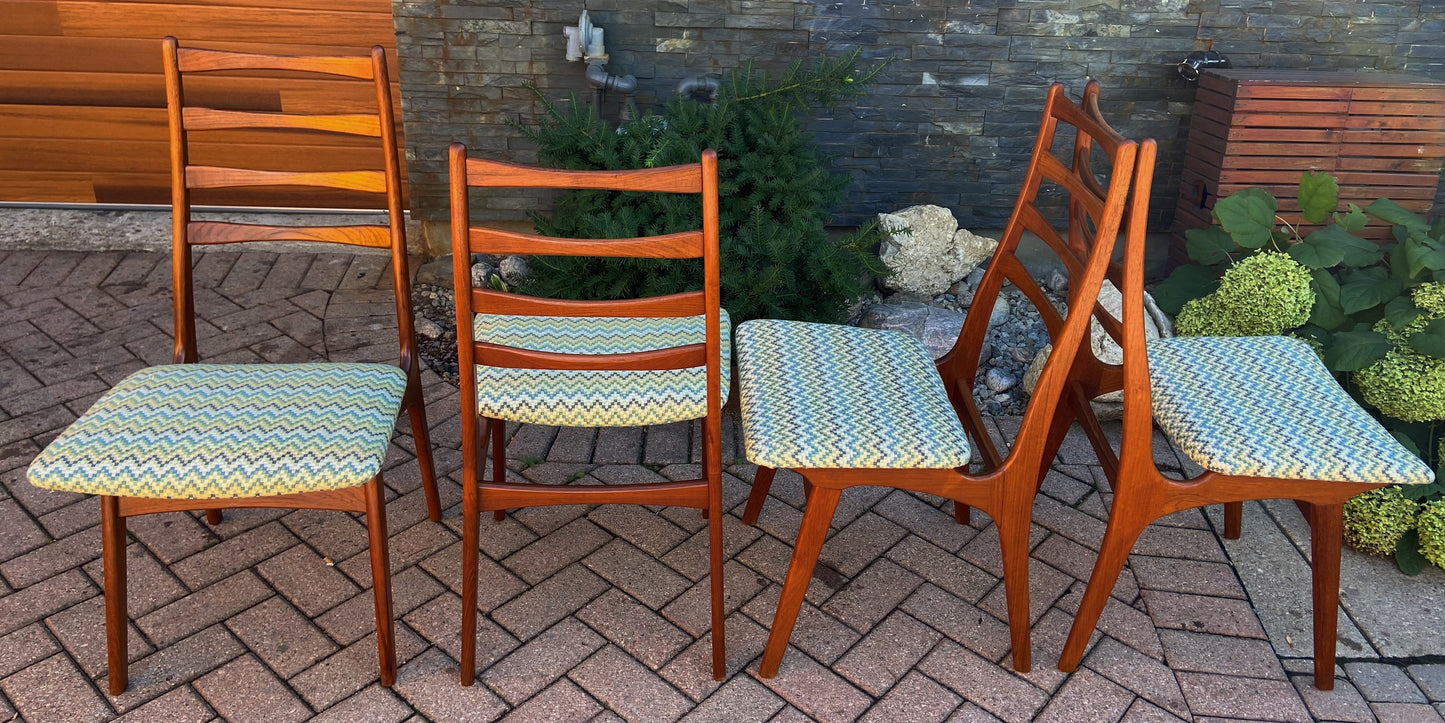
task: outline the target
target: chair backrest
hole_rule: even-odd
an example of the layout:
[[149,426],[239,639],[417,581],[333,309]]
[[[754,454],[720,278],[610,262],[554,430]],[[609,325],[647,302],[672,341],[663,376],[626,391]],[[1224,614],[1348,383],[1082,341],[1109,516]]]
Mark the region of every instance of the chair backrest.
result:
[[[1007,458],[1039,461],[1054,411],[1079,346],[1086,346],[1089,322],[1099,311],[1097,299],[1121,227],[1131,183],[1137,173],[1152,174],[1154,141],[1137,142],[1123,138],[1106,123],[1098,107],[1099,85],[1095,80],[1087,84],[1080,105],[1069,101],[1059,83],[1050,86],[1040,127],[1013,213],[972,301],[971,310],[953,350],[937,363],[954,407],[961,413],[986,464],[995,470],[1007,463],[987,434],[971,393],[991,310],[1006,280],[1018,288],[1037,308],[1054,347],[1028,405],[1023,422]],[[1067,270],[1069,281],[1068,314],[1062,318],[1017,255],[1025,232],[1038,237],[1052,249]],[[1051,221],[1039,204],[1040,197],[1056,198],[1060,192],[1067,197],[1066,219]],[[1054,151],[1062,127],[1074,129],[1072,152],[1062,158]],[[1119,332],[1119,321],[1108,319],[1105,326]],[[1097,174],[1107,175],[1101,183]]]
[[[175,309],[175,362],[197,361],[191,246],[257,241],[311,241],[390,249],[401,347],[400,365],[414,375],[419,368],[413,338],[400,167],[392,101],[385,52],[377,45],[368,56],[281,56],[182,48],[173,36],[162,41],[170,138],[173,217],[173,274]],[[225,110],[186,105],[183,78],[200,73],[235,70],[301,72],[363,81],[374,86],[375,112],[362,114],[311,114]],[[384,170],[286,171],[190,164],[191,131],[232,131],[240,129],[315,132],[376,139]],[[389,225],[365,224],[298,227],[191,220],[191,190],[198,189],[303,187],[315,193],[324,188],[384,194]],[[298,191],[298,201],[306,200],[305,191]],[[297,202],[299,208],[318,204]]]
[[[637,299],[601,301],[556,300],[470,287],[456,297],[458,341],[463,399],[475,399],[475,376],[467,371],[476,365],[544,369],[666,370],[706,366],[709,419],[717,419],[720,412],[720,300],[718,238],[717,154],[705,149],[699,163],[630,171],[586,171],[543,169],[471,158],[462,143],[450,145],[450,189],[454,271],[459,290],[469,277],[470,253],[687,259],[701,258],[704,266],[701,290]],[[698,194],[701,198],[701,229],[628,239],[562,239],[471,225],[467,191],[478,187],[580,189]],[[638,352],[601,355],[545,352],[474,341],[472,320],[477,313],[490,314],[575,317],[670,317],[705,316],[706,343]]]

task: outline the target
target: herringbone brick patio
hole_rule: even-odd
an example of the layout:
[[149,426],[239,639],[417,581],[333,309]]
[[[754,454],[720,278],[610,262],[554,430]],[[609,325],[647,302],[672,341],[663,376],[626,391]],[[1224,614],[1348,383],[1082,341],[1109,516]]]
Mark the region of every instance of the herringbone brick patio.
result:
[[[731,423],[724,452],[729,680],[711,681],[705,521],[694,510],[636,507],[535,507],[483,525],[477,685],[457,685],[460,558],[458,391],[428,372],[424,378],[446,519],[428,522],[407,424],[401,423],[385,467],[401,673],[393,689],[378,684],[365,527],[343,512],[234,510],[214,529],[193,514],[173,513],[130,520],[131,687],[119,697],[107,697],[96,500],[39,490],[24,481],[29,460],[104,391],[132,370],[171,359],[169,261],[163,253],[0,252],[0,720],[67,721],[505,720],[510,721],[908,721],[1441,720],[1445,665],[1347,662],[1333,694],[1311,689],[1308,658],[1278,658],[1208,516],[1197,511],[1174,515],[1148,530],[1116,588],[1084,665],[1070,676],[1053,668],[1104,529],[1109,494],[1086,442],[1071,438],[1046,482],[1036,508],[1031,573],[1036,670],[1020,676],[1010,670],[996,534],[981,513],[970,526],[956,526],[941,499],[865,487],[846,492],[779,677],[763,681],[754,675],[801,515],[801,478],[781,472],[757,528],[738,522],[754,469],[737,458]],[[395,344],[386,256],[210,252],[196,257],[197,306],[202,359],[227,363],[393,359]],[[510,428],[510,474],[540,484],[604,484],[696,476],[696,432],[685,423],[638,430]],[[1182,464],[1162,440],[1157,451],[1165,465]],[[1011,420],[997,420],[1000,436],[1012,433]]]

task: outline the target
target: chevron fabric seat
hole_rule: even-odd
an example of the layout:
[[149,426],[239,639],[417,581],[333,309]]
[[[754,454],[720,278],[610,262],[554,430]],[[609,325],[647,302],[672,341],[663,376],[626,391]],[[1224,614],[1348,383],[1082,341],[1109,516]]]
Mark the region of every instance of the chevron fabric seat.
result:
[[[476,374],[479,413],[485,417],[549,426],[646,426],[707,417],[706,367],[667,370],[574,370],[528,369],[477,365]],[[626,317],[567,317],[475,314],[474,324],[475,341],[538,351],[565,353],[615,354],[705,343],[705,320],[703,316],[654,318]],[[720,314],[721,382],[724,405],[731,385],[731,324],[725,309]]]
[[748,461],[772,468],[953,468],[969,464],[970,445],[924,344],[898,331],[776,320],[752,320],[737,329],[743,441]]
[[389,364],[329,363],[325,364],[165,365],[142,369],[121,381],[42,452],[29,469],[29,481],[42,488],[87,494],[178,499],[244,498],[338,489],[366,483],[380,471],[407,383],[405,372]]
[[1259,337],[1185,337],[1150,341],[1147,346],[1153,414],[1158,425],[1191,459],[1207,470],[1231,475],[1371,483],[1412,484],[1429,483],[1433,477],[1428,467],[1396,441],[1380,424],[1350,399],[1307,343],[1287,336]]

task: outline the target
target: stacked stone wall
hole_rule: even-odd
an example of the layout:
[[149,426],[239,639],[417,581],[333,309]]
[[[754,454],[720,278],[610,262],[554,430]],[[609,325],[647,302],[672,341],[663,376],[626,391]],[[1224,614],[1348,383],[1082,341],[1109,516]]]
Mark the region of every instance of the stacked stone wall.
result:
[[[1193,50],[1222,50],[1240,68],[1404,71],[1445,79],[1445,1],[1108,0],[1089,4],[1064,0],[844,0],[833,2],[764,0],[587,0],[585,6],[595,25],[605,29],[610,72],[637,76],[639,105],[655,107],[672,96],[678,80],[698,74],[726,72],[750,61],[775,72],[794,60],[861,46],[867,59],[894,58],[870,95],[847,106],[814,114],[809,126],[837,170],[854,173],[848,202],[834,220],[838,225],[853,225],[875,213],[921,203],[949,207],[966,228],[1001,228],[1009,214],[1031,146],[1047,85],[1057,79],[1076,96],[1089,78],[1102,82],[1105,113],[1125,135],[1155,137],[1161,143],[1151,220],[1156,230],[1166,230],[1173,214],[1194,88],[1175,73],[1175,64]],[[581,63],[565,61],[563,27],[574,25],[585,5],[579,0],[394,0],[413,210],[424,221],[446,218],[446,145],[462,139],[478,155],[520,162],[535,161],[535,148],[508,122],[532,123],[542,110],[529,85],[562,102],[570,91],[590,101]],[[473,203],[474,218],[520,220],[538,201],[532,196],[491,193]],[[620,99],[608,96],[603,111],[615,118]]]

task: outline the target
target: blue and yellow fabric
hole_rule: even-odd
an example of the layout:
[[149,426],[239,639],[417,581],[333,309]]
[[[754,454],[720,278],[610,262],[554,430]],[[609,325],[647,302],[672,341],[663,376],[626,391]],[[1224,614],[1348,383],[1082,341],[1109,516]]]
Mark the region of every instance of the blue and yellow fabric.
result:
[[779,320],[751,320],[737,329],[743,442],[748,461],[775,468],[952,468],[967,465],[971,456],[968,438],[947,396],[930,354],[921,342],[901,332]]
[[1433,478],[1431,470],[1352,400],[1331,375],[1311,347],[1299,339],[1277,336],[1257,337],[1185,337],[1150,341],[1147,346],[1154,417],[1158,425],[1190,458],[1206,470],[1230,475],[1370,483],[1411,484],[1429,483]]
[[[703,418],[707,416],[706,367],[665,370],[558,370],[476,366],[479,414],[486,417],[547,426],[643,426]],[[477,314],[474,321],[474,340],[535,351],[582,354],[618,354],[704,343],[706,332],[704,316],[658,318],[521,316]],[[731,324],[725,309],[720,314],[721,378],[722,403],[726,403],[731,381]]]
[[36,458],[28,471],[29,482],[43,488],[80,493],[178,499],[242,498],[338,489],[366,483],[380,471],[406,386],[406,374],[394,365],[329,363],[232,365],[183,364],[152,367],[135,372],[110,390]]

